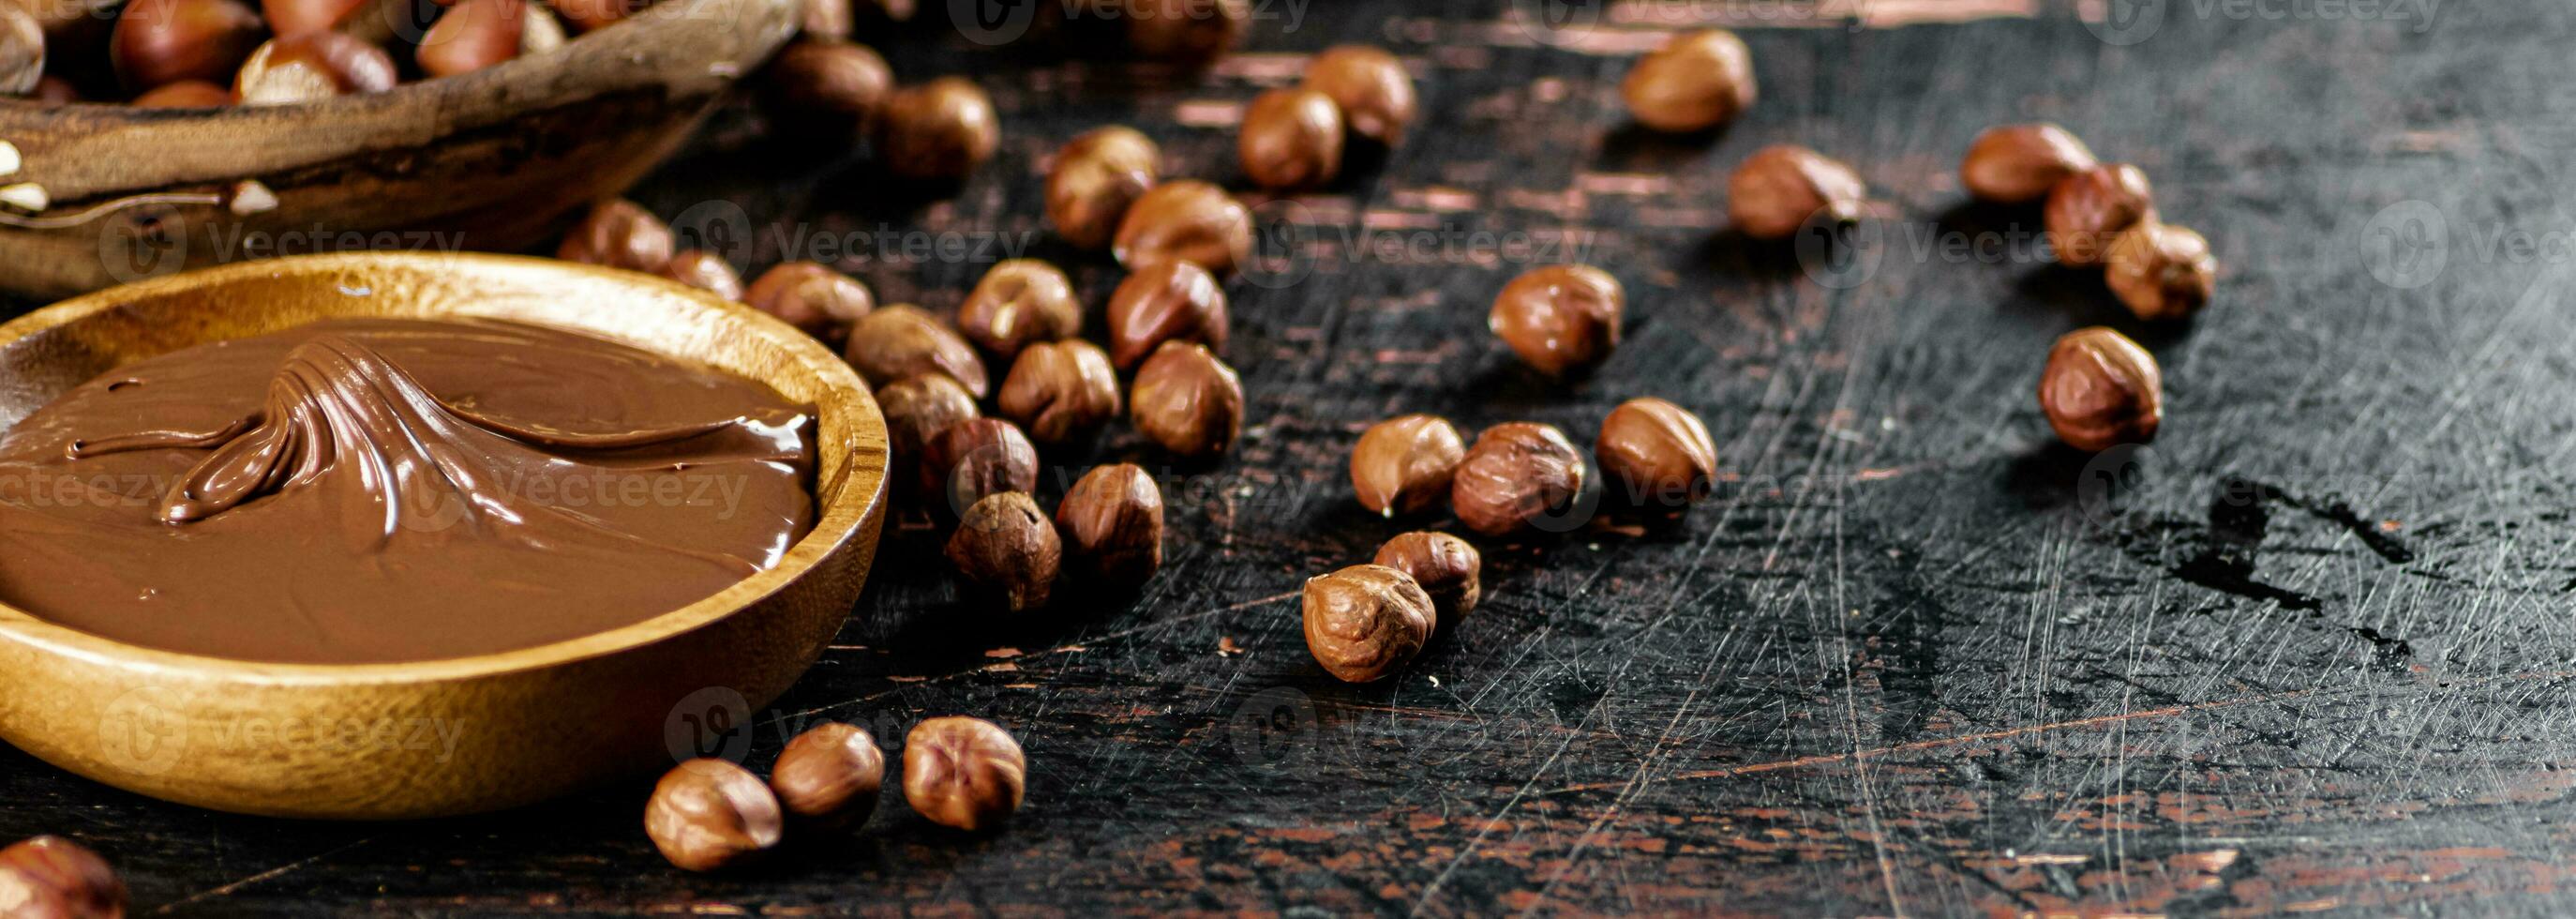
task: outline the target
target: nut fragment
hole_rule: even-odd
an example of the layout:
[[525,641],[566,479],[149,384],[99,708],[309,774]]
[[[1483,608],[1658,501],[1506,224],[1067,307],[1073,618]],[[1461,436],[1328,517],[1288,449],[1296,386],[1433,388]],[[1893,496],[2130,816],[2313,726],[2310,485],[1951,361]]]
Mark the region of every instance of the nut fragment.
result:
[[959,308],[958,323],[962,334],[987,350],[1005,359],[1016,355],[1031,343],[1071,338],[1080,333],[1082,309],[1068,277],[1053,264],[1037,259],[1012,259],[999,263],[986,273]]
[[108,863],[92,851],[66,838],[40,835],[0,849],[0,914],[29,919],[115,919],[124,915],[127,904],[127,889]]
[[1704,499],[1712,489],[1716,466],[1715,446],[1702,421],[1688,411],[1663,399],[1637,398],[1620,405],[1606,417],[1594,450],[1608,481],[1624,487],[1623,497],[1634,506],[1680,509]]
[[2151,442],[2161,421],[2161,375],[2153,356],[2133,341],[2107,327],[2091,327],[2066,334],[2053,345],[2039,387],[2039,399],[2053,429],[2066,444],[2084,452],[2097,452],[2119,444]]
[[1154,263],[1129,275],[1112,293],[1106,315],[1112,358],[1121,369],[1132,368],[1169,341],[1197,341],[1217,350],[1225,347],[1230,327],[1227,296],[1215,277],[1195,263],[1175,260]]
[[1480,602],[1481,554],[1467,541],[1444,532],[1418,531],[1401,534],[1384,544],[1373,559],[1374,563],[1401,571],[1413,578],[1431,599],[1437,613],[1435,630],[1445,632],[1452,628]]
[[896,304],[872,311],[852,326],[843,354],[864,379],[874,382],[896,380],[928,372],[948,375],[979,401],[989,393],[989,381],[985,368],[971,345],[927,312],[910,304]]
[[2187,228],[2157,222],[2140,225],[2118,236],[2106,256],[2106,282],[2111,290],[2136,316],[2149,321],[2179,320],[2198,312],[2214,294],[2216,262],[2204,237]]
[[1057,153],[1046,184],[1047,215],[1057,234],[1079,249],[1095,250],[1107,247],[1129,208],[1159,180],[1159,148],[1144,134],[1123,126],[1109,126],[1076,137]]
[[875,395],[887,425],[891,457],[889,480],[908,484],[919,481],[921,457],[929,442],[948,427],[980,416],[974,398],[946,374],[930,373],[904,379],[878,389]]
[[241,67],[235,81],[235,94],[243,105],[291,104],[354,94],[382,92],[392,89],[398,81],[397,69],[390,55],[372,43],[338,32],[323,31],[278,38],[259,46]]
[[1249,211],[1220,187],[1196,180],[1179,180],[1155,186],[1138,198],[1125,214],[1113,243],[1113,254],[1122,265],[1134,271],[1167,260],[1191,261],[1217,275],[1229,274],[1249,253],[1252,242],[1252,225]]
[[1339,108],[1351,134],[1388,146],[1399,143],[1417,114],[1416,91],[1410,75],[1397,57],[1381,48],[1364,45],[1344,45],[1328,49],[1313,59],[1305,73],[1303,86],[1328,96]]
[[599,202],[566,237],[558,250],[557,257],[563,260],[657,274],[667,266],[672,257],[674,244],[671,231],[660,219],[633,202],[621,199]]
[[1023,801],[1026,764],[1021,747],[1009,733],[987,720],[962,717],[944,717],[922,721],[905,738],[903,786],[907,800],[923,817],[939,824],[970,832],[993,826],[1013,815]]
[[645,829],[656,846],[673,865],[688,871],[708,872],[740,864],[777,845],[783,834],[783,819],[777,798],[767,785],[742,767],[721,759],[697,759],[682,763],[659,780],[645,809]]
[[265,27],[256,11],[234,0],[133,0],[120,13],[111,39],[110,60],[124,87],[137,93],[187,79],[226,85],[260,43]]
[[1098,466],[1078,480],[1061,501],[1055,519],[1071,571],[1084,578],[1097,580],[1112,588],[1125,589],[1144,584],[1159,568],[1163,559],[1164,507],[1159,487],[1143,469],[1130,463]]
[[976,83],[963,77],[949,76],[897,91],[885,101],[877,122],[877,153],[886,168],[895,175],[914,179],[953,180],[962,179],[994,154],[999,142],[999,121],[989,97]]
[[759,76],[762,98],[779,116],[778,126],[789,131],[847,136],[869,131],[894,91],[895,81],[887,62],[872,48],[844,41],[808,37],[791,42]]
[[1578,521],[1559,521],[1552,519],[1569,509],[1580,495],[1588,471],[1582,458],[1559,429],[1545,424],[1519,422],[1496,425],[1485,430],[1467,451],[1452,483],[1452,508],[1464,525],[1487,536],[1509,536],[1546,523],[1550,529],[1566,529]]
[[773,768],[770,785],[784,810],[790,816],[820,829],[840,829],[865,823],[879,798],[884,772],[884,758],[869,732],[852,725],[834,722],[822,724],[801,733],[783,749]]
[[2100,165],[2063,179],[2051,189],[2044,205],[2043,218],[2049,241],[2059,262],[2070,266],[2091,267],[2102,264],[2116,236],[2143,222],[2153,222],[2156,213],[2150,185],[2144,173],[2132,164]]
[[1379,564],[1356,565],[1307,580],[1302,591],[1303,630],[1310,652],[1329,674],[1345,682],[1366,683],[1381,679],[1413,660],[1431,635],[1436,614],[1432,599],[1412,577],[1399,570]]
[[775,265],[752,283],[744,297],[748,305],[788,323],[826,342],[838,343],[845,340],[850,327],[874,309],[874,298],[866,286],[856,279],[824,265],[806,260]]
[[664,276],[683,284],[713,293],[728,300],[741,300],[744,296],[742,281],[733,267],[720,256],[706,250],[692,249],[675,253],[662,272]]
[[1681,133],[1705,130],[1732,121],[1756,101],[1757,87],[1747,46],[1733,33],[1719,28],[1678,34],[1660,49],[1639,59],[1622,82],[1621,91],[1632,116],[1641,124],[1658,131]]
[[1378,422],[1361,435],[1352,453],[1350,472],[1355,492],[1362,506],[1387,518],[1427,510],[1448,494],[1457,467],[1463,457],[1464,445],[1460,433],[1447,420],[1429,414],[1409,414]]
[[2077,173],[2093,168],[2097,163],[2091,151],[2075,135],[2052,123],[1995,126],[1976,136],[1961,164],[1961,180],[1969,192],[1980,199],[2007,204],[2034,201],[2046,195],[2057,183]]
[[1266,91],[1252,101],[1243,118],[1238,137],[1238,156],[1245,175],[1258,185],[1271,189],[1295,190],[1328,184],[1339,172],[1343,150],[1345,125],[1339,107],[1330,96],[1311,89],[1282,88]]
[[16,96],[32,94],[45,76],[46,51],[43,25],[25,8],[14,3],[0,4],[0,94]]
[[1085,340],[1069,340],[1037,343],[1021,352],[999,391],[997,402],[1001,415],[1026,426],[1029,436],[1041,445],[1067,444],[1091,433],[1122,413],[1123,404],[1117,377],[1105,352]]
[[1131,421],[1139,432],[1173,454],[1185,458],[1205,458],[1228,451],[1239,434],[1243,409],[1241,384],[1235,372],[1200,344],[1167,341],[1146,361],[1135,377],[1130,402]]
[[1240,39],[1250,14],[1247,0],[1156,0],[1125,5],[1128,44],[1131,51],[1139,57],[1193,69],[1205,67],[1223,56]]
[[1748,236],[1758,239],[1788,238],[1812,220],[1843,224],[1858,220],[1866,200],[1866,186],[1857,173],[1844,164],[1804,147],[1783,144],[1764,148],[1749,156],[1730,177],[1728,206],[1733,224]]
[[1008,612],[1016,613],[1043,608],[1050,602],[1061,562],[1062,547],[1056,530],[1031,496],[1023,491],[994,493],[976,502],[963,513],[957,528],[946,545],[946,557],[978,591],[994,599]]
[[1034,447],[1017,427],[998,418],[971,418],[942,429],[926,443],[921,456],[920,481],[923,495],[944,497],[951,513],[963,513],[988,496],[1001,493],[1034,491],[1037,479],[1037,457]]
[[1524,361],[1544,373],[1558,376],[1589,370],[1607,359],[1620,341],[1625,292],[1619,282],[1607,273],[1586,265],[1555,265],[1533,269],[1510,282],[1496,299],[1489,314],[1489,328]]

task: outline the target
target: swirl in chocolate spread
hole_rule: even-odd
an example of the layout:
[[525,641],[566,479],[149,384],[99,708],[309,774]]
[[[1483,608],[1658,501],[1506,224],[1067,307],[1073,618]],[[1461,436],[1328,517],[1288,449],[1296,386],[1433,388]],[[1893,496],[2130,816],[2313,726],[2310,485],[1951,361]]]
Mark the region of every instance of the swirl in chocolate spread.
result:
[[353,320],[193,348],[133,364],[75,389],[0,436],[0,598],[41,618],[148,647],[254,660],[343,663],[440,659],[532,646],[636,623],[703,598],[773,564],[812,526],[810,412],[755,383],[583,335],[511,323]]

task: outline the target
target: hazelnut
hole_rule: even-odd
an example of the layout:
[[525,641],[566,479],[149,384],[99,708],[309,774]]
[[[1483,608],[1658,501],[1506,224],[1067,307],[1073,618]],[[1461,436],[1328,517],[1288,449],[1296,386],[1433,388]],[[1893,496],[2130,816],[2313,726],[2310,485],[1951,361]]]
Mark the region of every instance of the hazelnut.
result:
[[672,257],[674,245],[671,231],[660,219],[633,202],[621,199],[599,202],[566,237],[558,250],[557,257],[563,260],[657,274],[667,266]]
[[1303,630],[1311,654],[1331,675],[1348,683],[1368,683],[1382,678],[1410,662],[1427,642],[1433,630],[1436,612],[1430,596],[1409,574],[1387,566],[1366,563],[1309,579],[1303,587]]
[[552,51],[566,41],[562,25],[545,6],[525,0],[458,0],[424,32],[414,57],[423,72],[433,77],[453,76],[494,66],[520,57]]
[[1186,458],[1204,458],[1227,452],[1239,434],[1244,402],[1237,373],[1199,344],[1166,341],[1136,374],[1130,401],[1131,420],[1138,431],[1173,454]]
[[783,819],[777,797],[765,783],[736,764],[720,759],[698,759],[684,762],[664,776],[656,786],[644,812],[647,834],[672,865],[690,871],[709,872],[741,864],[777,845],[783,834]]
[[1137,56],[1192,69],[1205,67],[1223,56],[1240,39],[1251,11],[1245,0],[1153,0],[1149,2],[1126,4],[1126,29],[1129,48]]
[[2043,222],[2058,262],[2071,266],[2090,267],[2101,265],[2116,235],[2155,217],[2151,186],[2143,172],[2131,164],[2100,165],[2060,180],[2049,192],[2043,209]]
[[1196,341],[1220,350],[1228,339],[1230,323],[1227,296],[1215,277],[1195,263],[1184,261],[1160,261],[1134,272],[1112,292],[1106,315],[1112,358],[1121,369],[1130,369],[1169,341]]
[[1732,121],[1756,101],[1757,87],[1747,46],[1733,33],[1719,28],[1678,34],[1659,49],[1639,59],[1624,79],[1620,90],[1633,117],[1641,124],[1658,131],[1680,133],[1705,130]]
[[1351,134],[1388,146],[1397,145],[1417,114],[1416,91],[1410,75],[1395,55],[1374,46],[1346,45],[1330,48],[1313,59],[1305,72],[1303,87],[1326,94],[1338,107]]
[[1364,432],[1353,449],[1350,472],[1355,492],[1362,506],[1385,517],[1423,512],[1448,494],[1465,446],[1459,433],[1447,420],[1429,414],[1410,414],[1381,421]]
[[[69,81],[60,77],[48,75],[40,79],[28,97],[43,105],[53,107],[84,101],[80,90]],[[221,87],[214,87],[220,92]]]
[[1340,172],[1345,127],[1340,109],[1330,96],[1311,89],[1280,88],[1261,93],[1248,107],[1241,123],[1237,149],[1242,170],[1253,182],[1266,188],[1294,190],[1327,184]]
[[958,324],[964,336],[996,355],[1008,358],[1035,342],[1072,338],[1079,335],[1083,309],[1066,274],[1051,263],[1034,259],[1013,259],[999,263],[984,275],[959,308]]
[[907,734],[904,756],[903,788],[908,801],[919,814],[935,823],[970,832],[988,828],[1011,816],[1022,804],[1026,767],[1023,751],[1010,734],[987,720],[963,717],[943,717],[923,721]]
[[924,373],[943,373],[954,380],[979,401],[989,393],[989,381],[984,366],[971,345],[924,310],[908,304],[897,304],[870,312],[852,326],[844,351],[845,358],[871,383],[901,379]]
[[2097,452],[2119,444],[2151,442],[2161,421],[2161,376],[2153,356],[2133,341],[2107,327],[2091,327],[2066,334],[2053,345],[2039,387],[2039,399],[2053,430],[2068,445],[2082,451]]
[[845,340],[849,328],[874,309],[874,299],[867,287],[858,280],[822,264],[806,261],[780,263],[762,274],[750,286],[744,297],[747,304],[825,341],[836,343]]
[[1113,253],[1121,265],[1133,271],[1167,260],[1191,261],[1217,275],[1228,274],[1248,255],[1253,241],[1250,211],[1220,187],[1196,180],[1180,180],[1157,185],[1140,196],[1124,215],[1113,243]]
[[733,267],[720,256],[705,250],[691,249],[675,253],[666,264],[663,272],[664,276],[683,284],[710,292],[728,300],[740,301],[744,296],[742,281]]
[[999,140],[998,118],[987,94],[972,81],[951,75],[893,93],[885,102],[877,122],[877,153],[887,170],[900,177],[939,180],[961,180],[996,152]]
[[372,43],[338,32],[323,31],[298,34],[265,42],[244,62],[236,78],[235,93],[243,105],[291,104],[348,95],[389,91],[399,80],[391,55]]
[[1620,341],[1625,296],[1621,283],[1605,272],[1586,265],[1559,265],[1536,268],[1511,281],[1496,298],[1489,315],[1489,328],[1524,361],[1545,374],[1560,376],[1589,370],[1607,359]]
[[957,528],[946,545],[946,556],[961,574],[983,592],[999,600],[1004,609],[1014,614],[1042,608],[1049,604],[1060,567],[1062,549],[1058,533],[1032,497],[1024,491],[994,493],[975,502],[962,515]]
[[109,57],[119,78],[128,89],[140,92],[183,80],[199,80],[226,84],[261,42],[264,26],[257,12],[234,0],[135,0],[124,7],[112,34]]
[[1089,434],[1119,415],[1123,409],[1119,380],[1105,352],[1085,340],[1070,339],[1031,345],[1020,353],[999,391],[997,401],[1000,414],[1024,425],[1035,442],[1051,446],[1069,443]]
[[854,43],[808,36],[789,43],[760,75],[762,98],[783,117],[776,119],[780,128],[818,134],[855,135],[869,130],[894,90],[895,80],[887,63],[874,49]]
[[260,0],[260,11],[274,34],[281,36],[302,34],[307,32],[339,30],[357,20],[360,14],[371,6],[370,0]]
[[980,416],[975,399],[953,380],[937,372],[906,378],[878,389],[875,395],[889,432],[890,480],[901,483],[918,480],[920,459],[929,442],[951,426]]
[[1435,631],[1447,631],[1476,607],[1480,599],[1481,554],[1464,539],[1442,532],[1418,531],[1401,534],[1384,544],[1373,559],[1375,564],[1399,570],[1412,578],[1430,598],[1437,613]]
[[1751,154],[1730,177],[1728,206],[1733,224],[1748,236],[1758,239],[1787,239],[1814,218],[1841,224],[1858,220],[1866,200],[1866,185],[1851,168],[1809,149],[1793,145],[1773,145]]
[[559,15],[579,32],[589,32],[623,20],[649,5],[649,0],[548,0]]
[[2141,319],[2157,321],[2183,319],[2202,309],[2213,295],[2216,262],[2204,237],[2187,228],[2157,222],[2141,225],[2118,236],[2106,256],[2106,282],[2115,295]]
[[1976,136],[1961,164],[1961,181],[1971,194],[1983,200],[2009,204],[2034,201],[2047,194],[2058,182],[2097,165],[2094,155],[2076,136],[2053,123],[1998,125]]
[[105,860],[87,848],[59,836],[37,836],[0,849],[0,914],[31,919],[115,919],[124,915],[127,904],[126,887]]
[[1653,398],[1637,398],[1621,404],[1606,417],[1594,449],[1604,474],[1625,488],[1625,496],[1634,506],[1680,508],[1704,499],[1712,489],[1716,466],[1715,446],[1706,428],[1696,416],[1669,401]]
[[1131,588],[1147,582],[1161,566],[1163,555],[1164,508],[1158,484],[1141,468],[1130,463],[1098,466],[1080,478],[1062,499],[1054,519],[1074,573],[1118,589]]
[[855,0],[852,4],[854,18],[860,16],[892,23],[908,22],[914,17],[917,7],[916,0]]
[[34,15],[15,3],[0,4],[0,94],[19,96],[32,94],[45,76],[46,50],[43,26]]
[[809,38],[848,39],[855,29],[855,14],[851,0],[803,0],[799,6],[798,26],[801,35]]
[[171,109],[227,107],[236,101],[230,88],[198,80],[182,80],[162,85],[139,95],[130,103],[137,108],[164,108]]
[[804,731],[784,748],[771,771],[770,786],[787,815],[822,829],[840,829],[865,823],[878,800],[884,775],[884,759],[873,737],[866,730],[844,723],[826,723]]
[[1018,427],[997,418],[972,418],[950,425],[927,441],[921,454],[920,483],[924,496],[944,496],[952,513],[962,513],[993,493],[1034,491],[1037,479],[1037,456],[1034,448]]
[[1159,177],[1159,149],[1148,137],[1130,128],[1113,125],[1092,131],[1074,139],[1057,153],[1046,182],[1047,217],[1059,236],[1078,249],[1095,250],[1107,247],[1131,205],[1153,187]]
[[1516,534],[1570,507],[1580,494],[1587,472],[1583,459],[1558,428],[1545,424],[1519,422],[1496,425],[1485,430],[1468,449],[1452,482],[1452,508],[1464,525],[1481,534],[1498,537]]

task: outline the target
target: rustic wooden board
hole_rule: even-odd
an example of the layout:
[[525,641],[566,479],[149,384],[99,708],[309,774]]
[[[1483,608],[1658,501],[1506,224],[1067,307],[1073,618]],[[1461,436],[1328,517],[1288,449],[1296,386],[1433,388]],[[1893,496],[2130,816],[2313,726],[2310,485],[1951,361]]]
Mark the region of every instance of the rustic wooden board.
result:
[[[0,751],[0,837],[67,832],[110,854],[146,909],[201,914],[1282,910],[1451,914],[1570,910],[1821,914],[2435,912],[2563,915],[2576,908],[2571,846],[2571,478],[2576,327],[2569,310],[2567,38],[2576,14],[2555,3],[2438,4],[2430,21],[2301,5],[2288,19],[2237,18],[2224,3],[2169,2],[2144,42],[2053,5],[1861,2],[1866,22],[1767,3],[1683,5],[1746,18],[1764,98],[1723,136],[1671,140],[1623,129],[1614,87],[1639,33],[1553,48],[1530,41],[1508,2],[1449,2],[1265,8],[1245,55],[1197,83],[1024,49],[993,53],[927,26],[885,43],[903,75],[972,70],[996,95],[1009,129],[1001,160],[945,201],[882,190],[855,155],[804,156],[737,110],[638,194],[658,211],[838,233],[916,230],[1030,242],[1045,151],[1099,122],[1136,123],[1195,174],[1231,180],[1231,106],[1293,76],[1304,54],[1347,39],[1388,43],[1417,66],[1431,116],[1409,143],[1296,210],[1310,277],[1233,289],[1250,424],[1239,457],[1172,473],[1170,567],[1143,595],[1004,624],[960,604],[924,531],[897,532],[847,633],[801,686],[753,723],[755,766],[806,719],[853,719],[894,735],[924,715],[981,713],[1015,729],[1032,759],[1029,806],[1005,833],[959,839],[890,803],[857,838],[806,845],[763,871],[709,879],[666,869],[639,832],[643,782],[523,813],[410,826],[301,825],[200,813],[106,790]],[[1701,411],[1719,439],[1729,487],[1676,531],[1591,530],[1542,544],[1488,546],[1487,605],[1401,679],[1365,688],[1332,683],[1303,651],[1293,594],[1305,575],[1363,559],[1395,531],[1350,501],[1341,461],[1362,424],[1398,410],[1560,423],[1584,443],[1611,404],[1650,393]],[[1970,135],[1991,122],[2052,118],[2152,175],[2168,217],[2206,232],[2226,266],[2218,305],[2187,327],[2136,329],[2094,279],[2032,263],[2026,246],[1949,255],[1937,241],[2034,230],[2031,213],[1963,205],[1952,171]],[[1527,377],[1482,331],[1483,306],[1517,268],[1507,254],[1354,248],[1351,233],[1446,228],[1575,240],[1631,289],[1629,340],[1598,378],[1564,389]],[[1810,143],[1859,167],[1883,203],[1875,267],[1817,284],[1793,251],[1720,234],[1725,168],[1765,142]],[[2133,330],[2165,363],[2170,415],[2153,453],[2101,466],[2051,446],[2030,390],[2051,339],[2096,322]],[[843,258],[890,299],[952,309],[981,261]],[[1032,252],[1069,260],[1096,301],[1117,273],[1036,235]],[[779,238],[734,233],[740,264],[780,259]],[[1063,464],[1146,455],[1127,433]]]

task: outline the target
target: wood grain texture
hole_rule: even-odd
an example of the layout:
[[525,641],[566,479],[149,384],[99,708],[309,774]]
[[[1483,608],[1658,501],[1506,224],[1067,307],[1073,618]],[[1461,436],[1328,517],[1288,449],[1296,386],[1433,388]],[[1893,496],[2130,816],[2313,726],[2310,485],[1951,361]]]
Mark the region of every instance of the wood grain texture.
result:
[[[663,215],[745,214],[737,263],[759,268],[790,249],[766,230],[1035,234],[1030,253],[1066,260],[1095,306],[1118,272],[1039,233],[1039,160],[1082,129],[1126,120],[1162,142],[1174,174],[1234,179],[1230,113],[1335,41],[1384,42],[1417,67],[1429,119],[1400,150],[1300,204],[1319,234],[1313,276],[1281,290],[1236,283],[1234,360],[1250,398],[1240,455],[1169,479],[1170,566],[1143,594],[1002,624],[962,604],[921,521],[897,521],[859,614],[809,677],[753,723],[755,767],[808,718],[854,719],[890,743],[920,717],[969,712],[1005,723],[1029,752],[1029,805],[1006,831],[972,839],[937,831],[891,800],[860,836],[801,845],[766,870],[709,879],[664,868],[640,833],[641,783],[497,818],[386,826],[316,826],[225,817],[135,799],[4,754],[0,836],[66,832],[115,859],[147,908],[208,915],[1278,911],[1451,915],[1567,910],[1812,914],[2462,912],[2547,916],[2576,910],[2571,811],[2570,453],[2576,436],[2562,393],[2576,375],[2566,253],[2521,255],[2508,233],[2564,240],[2571,227],[2564,6],[2442,3],[2429,29],[2384,19],[2239,19],[2176,1],[2148,41],[2114,46],[2057,4],[2020,17],[1898,23],[1927,4],[1871,3],[1870,27],[1792,20],[1748,29],[1763,100],[1723,136],[1672,141],[1623,128],[1615,82],[1643,37],[1558,49],[1527,40],[1499,0],[1310,7],[1298,28],[1257,21],[1243,55],[1199,83],[1034,51],[985,51],[928,27],[886,45],[903,76],[973,70],[1003,112],[1002,155],[951,199],[921,201],[884,190],[855,155],[807,156],[737,110],[640,192]],[[1527,418],[1559,423],[1584,444],[1611,405],[1651,393],[1701,412],[1717,437],[1728,488],[1677,531],[1593,532],[1546,544],[1486,544],[1485,605],[1399,680],[1352,688],[1327,679],[1301,647],[1293,596],[1304,576],[1362,560],[1395,531],[1350,499],[1342,460],[1364,424],[1400,411],[1441,411],[1468,427]],[[1962,206],[1956,158],[1987,124],[2047,117],[2152,175],[2168,217],[2206,233],[2224,266],[2215,307],[2187,327],[2140,329],[2094,279],[2011,258],[1949,258],[1915,245],[1930,233],[2036,232],[2031,213]],[[1413,226],[1576,234],[1632,295],[1628,339],[1597,378],[1562,390],[1522,373],[1482,329],[1484,306],[1519,266],[1474,252],[1376,253],[1344,234]],[[1808,278],[1793,251],[1720,233],[1725,169],[1756,147],[1790,140],[1838,156],[1870,179],[1889,236],[1867,281],[1837,289]],[[2052,338],[2098,322],[2133,331],[2165,364],[2167,425],[2130,487],[2088,491],[2084,459],[2051,447],[2031,389]],[[867,254],[839,259],[893,301],[951,310],[986,262]],[[2427,280],[2401,270],[2373,218],[2410,200],[2441,224],[2378,223],[2448,260]],[[1123,430],[1049,480],[1053,491],[1094,460],[1152,456]]]

